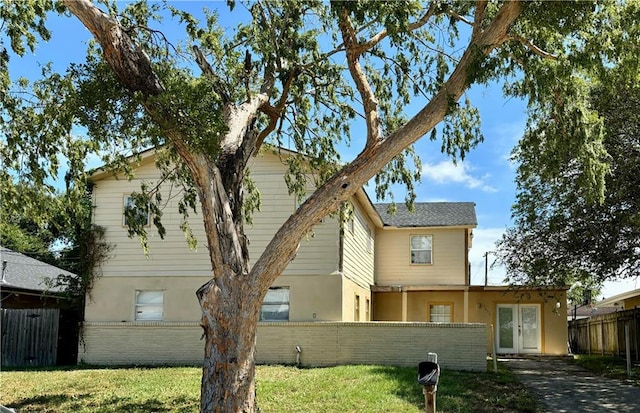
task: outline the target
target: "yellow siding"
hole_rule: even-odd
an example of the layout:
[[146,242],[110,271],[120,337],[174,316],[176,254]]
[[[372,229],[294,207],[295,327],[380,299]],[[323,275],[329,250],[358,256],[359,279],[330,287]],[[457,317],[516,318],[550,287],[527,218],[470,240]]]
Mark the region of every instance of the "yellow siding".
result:
[[[126,195],[139,190],[142,182],[153,185],[159,174],[152,162],[146,161],[136,171],[136,179],[129,181],[125,179],[118,180],[111,176],[98,180],[94,189],[94,222],[106,228],[106,241],[116,246],[112,252],[111,257],[101,268],[103,276],[210,276],[211,266],[206,248],[206,241],[199,212],[190,214],[190,224],[199,243],[197,251],[190,250],[179,227],[183,217],[178,212],[177,203],[180,197],[177,190],[164,184],[162,198],[169,201],[163,209],[162,221],[167,231],[164,241],[160,238],[152,225],[149,229],[149,256],[145,258],[137,238],[130,239],[122,222],[123,202]],[[250,241],[249,251],[251,260],[257,259],[277,229],[295,210],[294,198],[289,196],[283,177],[285,167],[276,155],[266,155],[253,160],[252,176],[261,193],[262,203],[261,211],[255,213],[253,226],[246,225],[245,229]],[[324,275],[336,272],[338,265],[338,254],[339,226],[336,219],[326,218],[323,223],[316,226],[306,239],[301,242],[297,257],[285,270],[284,274],[307,275]]]
[[371,221],[367,218],[359,203],[354,203],[353,222],[346,222],[343,237],[343,272],[346,277],[362,287],[368,288],[375,283],[374,276],[374,266],[375,262],[374,258],[375,248],[375,227]]
[[[465,258],[467,253],[465,249],[465,232],[464,228],[442,229],[437,228],[429,229],[403,229],[378,230],[376,238],[376,284],[382,286],[401,285],[405,286],[432,285],[464,285],[466,280]],[[432,235],[433,239],[432,248],[432,264],[412,265],[410,259],[410,239],[411,235]]]
[[625,300],[624,301],[624,308],[625,310],[632,309],[636,307],[640,307],[640,296],[636,296],[636,297],[629,298]]

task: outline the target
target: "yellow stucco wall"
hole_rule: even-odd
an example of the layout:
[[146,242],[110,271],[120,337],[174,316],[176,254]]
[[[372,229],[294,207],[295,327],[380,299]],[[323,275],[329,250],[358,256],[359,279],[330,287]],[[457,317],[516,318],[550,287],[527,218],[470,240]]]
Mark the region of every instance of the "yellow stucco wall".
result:
[[374,293],[373,306],[373,319],[377,321],[398,321],[402,320],[402,294],[397,292],[390,292],[388,293]]
[[[344,276],[342,286],[342,321],[370,321],[372,316],[372,306],[371,293],[369,288],[364,288]],[[359,310],[356,316],[356,302],[359,302]]]
[[[490,332],[490,325],[496,325],[496,305],[501,304],[539,304],[541,311],[541,345],[543,354],[567,354],[567,343],[568,337],[566,315],[566,290],[528,291],[511,291],[495,289],[479,291],[472,286],[468,294],[468,323],[485,323]],[[410,291],[406,292],[407,321],[427,321],[429,304],[452,304],[452,322],[464,322],[465,291],[461,290],[453,291]],[[382,321],[402,321],[402,292],[375,292],[374,297],[374,319]],[[487,352],[490,353],[492,344],[491,336],[487,335]],[[555,307],[560,302],[560,308]]]
[[[199,287],[208,281],[208,277],[136,277],[102,277],[97,280],[90,299],[86,304],[85,320],[89,322],[130,322],[135,320],[135,290],[164,290],[163,321],[172,322],[181,322],[196,321],[200,319],[201,312],[195,292]],[[342,281],[340,275],[327,274],[323,276],[280,276],[272,286],[287,286],[290,290],[290,321],[342,321]]]

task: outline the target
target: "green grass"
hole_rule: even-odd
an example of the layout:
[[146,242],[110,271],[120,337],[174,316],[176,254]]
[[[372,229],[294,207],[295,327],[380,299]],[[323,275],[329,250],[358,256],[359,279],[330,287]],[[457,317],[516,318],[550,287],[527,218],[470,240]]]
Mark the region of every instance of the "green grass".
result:
[[[21,413],[32,412],[194,412],[198,410],[201,369],[190,367],[168,368],[91,368],[64,370],[14,371],[0,373],[0,404],[15,408]],[[284,366],[258,366],[256,377],[260,410],[264,413],[313,412],[424,412],[423,388],[416,383],[416,368],[376,366],[342,366],[327,368],[302,369]],[[536,406],[532,398],[508,371],[501,369],[498,374],[449,371],[442,372],[437,394],[437,412],[536,412]]]
[[640,365],[632,359],[631,377],[627,376],[627,368],[626,359],[613,356],[587,355],[575,355],[573,361],[578,365],[602,376],[629,381],[637,386],[640,386]]

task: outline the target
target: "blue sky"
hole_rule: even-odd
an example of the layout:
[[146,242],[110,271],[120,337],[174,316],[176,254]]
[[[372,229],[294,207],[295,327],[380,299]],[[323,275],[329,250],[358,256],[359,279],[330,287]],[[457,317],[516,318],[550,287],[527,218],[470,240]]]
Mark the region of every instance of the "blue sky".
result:
[[[482,284],[484,280],[484,253],[493,250],[495,241],[499,239],[507,226],[512,225],[510,208],[515,199],[515,165],[509,161],[510,152],[523,134],[526,120],[526,104],[521,100],[504,98],[498,86],[475,86],[467,93],[472,102],[480,111],[482,122],[482,132],[486,140],[469,153],[464,161],[455,164],[440,152],[440,143],[424,138],[415,145],[423,163],[422,183],[417,187],[417,202],[442,201],[471,201],[476,203],[478,226],[474,232],[473,247],[470,254],[472,284]],[[90,33],[75,19],[54,17],[50,20],[53,36],[49,42],[40,44],[34,55],[19,59],[14,58],[10,68],[12,76],[34,77],[39,75],[41,65],[53,61],[55,69],[64,70],[71,61],[83,61],[86,41],[91,38]],[[640,287],[640,283],[629,281],[607,284],[602,294],[606,297]],[[180,7],[185,6],[192,10],[200,9],[204,3],[210,8],[226,9],[225,2],[180,2]],[[489,270],[489,283],[494,285],[501,284],[505,275],[503,268],[495,267]],[[220,23],[230,29],[236,24],[224,10],[220,16]],[[405,195],[399,192],[395,198],[400,202]],[[489,263],[493,262],[493,257],[489,253]],[[373,191],[369,190],[370,197],[374,197]]]

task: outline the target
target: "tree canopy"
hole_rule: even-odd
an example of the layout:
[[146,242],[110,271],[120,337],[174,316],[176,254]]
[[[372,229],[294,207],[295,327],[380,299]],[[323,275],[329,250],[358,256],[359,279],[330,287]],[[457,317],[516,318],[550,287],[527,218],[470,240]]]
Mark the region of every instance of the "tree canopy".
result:
[[[364,184],[375,178],[377,197],[390,197],[392,183],[405,183],[411,201],[419,164],[411,145],[425,135],[442,143],[442,151],[457,160],[482,141],[478,112],[465,94],[471,84],[501,83],[506,95],[527,99],[530,110],[529,132],[521,152],[539,152],[545,178],[563,173],[569,153],[578,155],[577,181],[590,197],[602,198],[607,165],[602,122],[595,108],[589,105],[587,81],[616,62],[636,56],[638,9],[635,4],[530,1],[479,2],[415,1],[393,2],[297,2],[281,1],[227,2],[237,25],[227,30],[220,25],[216,11],[206,11],[200,20],[184,9],[185,3],[126,2],[104,1],[98,6],[87,0],[36,0],[3,2],[0,8],[2,21],[0,147],[2,195],[7,209],[28,206],[34,215],[41,209],[16,188],[23,181],[49,192],[63,162],[67,164],[66,181],[70,196],[83,197],[86,172],[83,164],[89,153],[99,154],[111,168],[130,172],[129,157],[154,147],[163,182],[181,186],[183,197],[179,207],[185,219],[181,228],[189,234],[189,211],[201,211],[212,268],[212,279],[198,290],[205,341],[201,411],[255,411],[254,350],[259,306],[267,289],[295,255],[298,243],[321,218],[337,209]],[[285,179],[292,193],[302,198],[307,176],[313,176],[317,189],[281,227],[261,255],[249,261],[243,225],[259,202],[252,196],[248,160],[267,145],[288,147],[300,155],[291,157]],[[40,80],[14,79],[8,74],[9,63],[48,38],[47,14],[56,11],[79,20],[94,36],[84,59],[60,73],[44,66]],[[142,188],[135,201],[149,206],[162,236],[162,194],[155,186]],[[178,22],[184,30],[184,41],[171,43],[163,32],[162,18]],[[340,144],[347,142],[359,153],[352,159],[341,159]],[[132,231],[144,238],[144,229],[134,225]]]
[[559,172],[552,175],[545,174],[544,162],[539,152],[527,150],[527,145],[540,145],[545,133],[533,130],[523,140],[514,156],[518,162],[518,198],[514,208],[515,226],[509,229],[499,244],[498,251],[501,261],[505,263],[512,282],[539,285],[570,285],[589,286],[596,289],[605,281],[635,277],[640,274],[640,198],[637,190],[640,180],[640,90],[636,71],[629,76],[616,67],[602,76],[607,82],[594,83],[589,87],[590,105],[600,113],[605,136],[600,156],[607,166],[602,197],[594,197],[581,181],[583,169],[588,167],[579,152],[568,152]]

